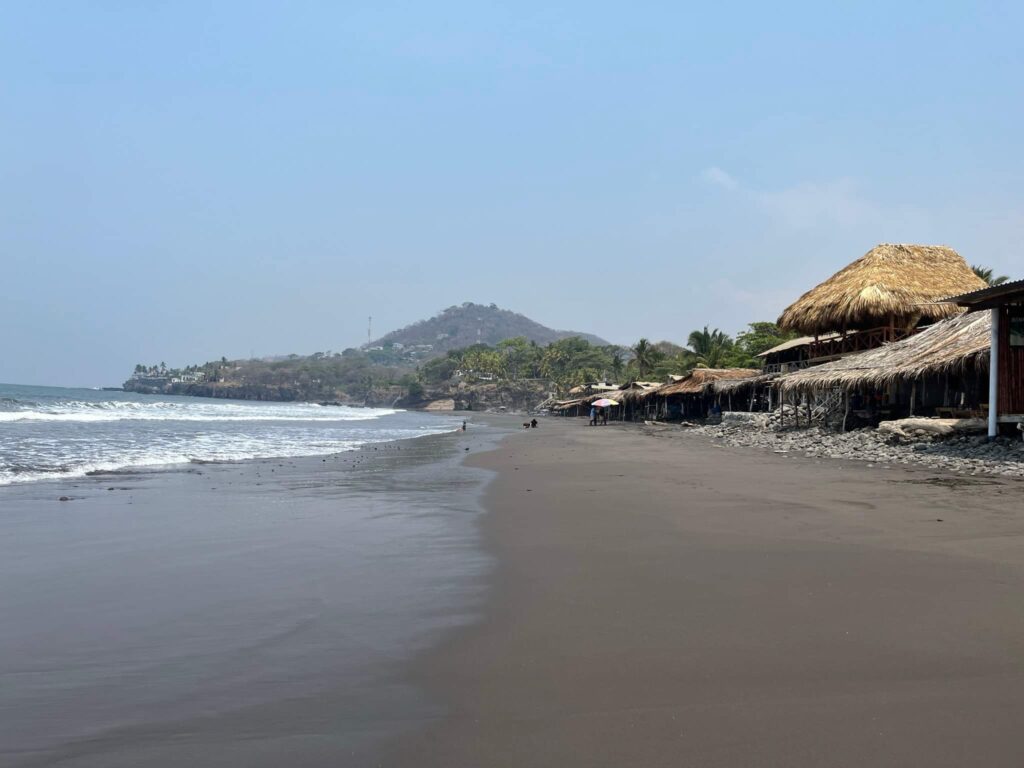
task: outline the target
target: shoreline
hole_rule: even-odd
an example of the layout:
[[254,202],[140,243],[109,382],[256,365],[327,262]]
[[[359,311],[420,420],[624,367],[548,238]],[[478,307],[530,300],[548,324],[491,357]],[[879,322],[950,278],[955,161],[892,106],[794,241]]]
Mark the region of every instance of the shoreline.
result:
[[[79,767],[199,765],[276,766],[288,758],[309,766],[361,763],[383,743],[435,713],[435,706],[398,673],[405,659],[443,640],[451,629],[472,621],[482,601],[477,574],[491,567],[488,555],[479,548],[475,524],[486,471],[463,466],[464,455],[493,446],[507,428],[489,417],[486,427],[366,446],[337,456],[219,463],[172,470],[86,478],[87,482],[17,484],[0,491],[0,574],[5,585],[0,607],[8,621],[0,628],[0,673],[8,682],[0,692],[0,710],[7,712],[0,730],[0,762],[26,767],[56,764]],[[58,503],[56,493],[75,485],[73,503]]]
[[[196,458],[175,462],[161,462],[120,465],[112,468],[85,469],[66,474],[54,472],[52,476],[33,475],[27,478],[0,482],[0,499],[6,489],[47,485],[70,485],[74,487],[95,478],[114,478],[153,474],[189,472],[195,467],[244,465],[250,463],[322,459],[331,459],[362,450],[366,446],[381,446],[397,444],[462,431],[457,427],[444,430],[427,432],[400,438],[389,437],[379,440],[367,440],[344,450],[331,449],[324,452],[262,456],[253,456],[231,459],[206,459]],[[451,412],[446,415],[471,421],[474,414],[470,412]]]
[[[90,664],[147,680],[152,661],[133,657],[143,649],[205,647],[203,655],[242,636],[256,642],[227,680],[218,678],[231,653],[190,684],[187,665],[170,677],[167,657],[149,688],[180,679],[181,712],[139,698],[136,725],[116,725],[120,716],[51,747],[0,753],[20,768],[58,763],[74,768],[159,767],[214,760],[225,766],[269,766],[296,759],[308,766],[608,766],[885,764],[890,755],[952,767],[978,755],[986,765],[1017,765],[1023,757],[1010,724],[1024,709],[1024,668],[1008,650],[1024,632],[1016,597],[1024,586],[1024,525],[1018,521],[1019,480],[967,477],[943,471],[771,453],[684,431],[586,428],[573,420],[543,419],[538,430],[521,430],[518,415],[471,413],[488,426],[369,445],[334,456],[247,460],[87,478],[85,497],[67,505],[54,501],[52,483],[15,484],[0,490],[6,514],[0,520],[10,551],[0,553],[11,589],[0,604],[21,625],[64,589],[61,605],[82,605],[115,634],[85,651]],[[137,633],[138,617],[103,612],[148,601],[156,591],[163,601],[184,601],[163,636],[122,646],[120,635]],[[92,683],[50,705],[48,732],[79,711],[113,706],[83,696]],[[0,629],[0,652],[8,679],[30,681]],[[73,624],[39,635],[81,644],[98,631]],[[23,718],[42,703],[9,690],[0,710],[17,705]],[[58,580],[42,577],[53,565],[50,541],[65,538]],[[9,744],[39,731],[13,720]],[[883,740],[871,728],[879,717],[890,726]],[[106,567],[103,590],[88,585]],[[126,688],[116,698],[139,697],[143,689]],[[79,675],[62,671],[49,685]]]
[[967,477],[938,470],[894,466],[881,472],[860,462],[786,456],[718,444],[706,437],[660,441],[639,430],[589,430],[548,418],[536,433],[507,436],[496,449],[468,461],[497,473],[485,492],[481,531],[497,565],[487,579],[488,602],[480,621],[454,631],[445,643],[414,658],[407,674],[447,711],[387,747],[376,764],[387,766],[670,766],[927,764],[1017,766],[1024,757],[1017,724],[1024,713],[1024,662],[1014,649],[1024,628],[1017,597],[1024,586],[1024,528],[1019,519],[1020,480]]

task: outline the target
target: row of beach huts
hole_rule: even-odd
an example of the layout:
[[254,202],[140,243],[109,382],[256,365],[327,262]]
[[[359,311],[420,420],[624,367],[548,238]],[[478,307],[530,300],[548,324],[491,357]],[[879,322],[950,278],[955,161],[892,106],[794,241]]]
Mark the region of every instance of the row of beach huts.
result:
[[791,425],[821,423],[848,428],[904,417],[987,418],[990,437],[1024,422],[1024,279],[989,287],[954,249],[942,246],[883,243],[804,294],[780,314],[779,328],[804,334],[760,354],[761,369],[700,369],[659,382],[634,381],[621,386],[600,382],[574,388],[566,398],[546,404],[553,413],[586,416],[593,402],[604,397],[617,402],[608,415],[615,420],[702,420],[724,411],[776,411]]

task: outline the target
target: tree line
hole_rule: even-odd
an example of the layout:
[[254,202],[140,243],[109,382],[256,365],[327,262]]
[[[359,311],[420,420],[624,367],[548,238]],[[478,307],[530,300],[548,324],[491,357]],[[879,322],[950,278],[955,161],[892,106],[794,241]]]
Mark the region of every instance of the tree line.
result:
[[757,354],[794,336],[769,322],[755,322],[734,338],[725,332],[707,327],[690,332],[685,345],[642,338],[631,346],[597,345],[578,337],[565,338],[542,346],[521,336],[504,340],[495,345],[477,344],[451,351],[416,367],[381,364],[369,354],[352,348],[341,354],[319,353],[274,360],[231,360],[223,359],[185,368],[169,368],[163,363],[153,366],[137,364],[135,374],[166,377],[194,371],[202,372],[206,383],[184,386],[183,393],[223,387],[240,387],[258,391],[291,393],[289,399],[331,400],[348,398],[365,399],[375,393],[397,387],[414,400],[424,395],[428,387],[435,387],[451,381],[520,381],[532,379],[550,381],[563,390],[593,381],[625,382],[639,380],[663,381],[669,374],[684,374],[696,367],[760,367]]
[[683,374],[695,368],[760,367],[758,354],[796,335],[781,330],[772,322],[754,322],[734,338],[720,330],[707,327],[690,333],[684,346],[665,341],[654,343],[643,337],[630,347],[614,345],[595,345],[575,336],[541,346],[522,337],[507,339],[494,346],[479,344],[449,351],[446,355],[423,364],[417,371],[419,381],[426,385],[437,385],[458,376],[472,380],[504,380],[545,379],[565,388],[596,381],[662,380],[670,374]]

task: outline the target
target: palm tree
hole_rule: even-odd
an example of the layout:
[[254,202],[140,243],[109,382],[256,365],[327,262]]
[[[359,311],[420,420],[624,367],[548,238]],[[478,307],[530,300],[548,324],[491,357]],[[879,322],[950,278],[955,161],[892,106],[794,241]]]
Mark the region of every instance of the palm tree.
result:
[[660,355],[647,338],[641,338],[632,348],[638,376],[642,378],[651,370],[658,361]]
[[1009,278],[1005,275],[993,276],[993,269],[980,266],[981,265],[972,265],[972,271],[990,286],[996,286],[1007,282]]
[[624,364],[621,356],[617,348],[608,348],[611,350],[610,355],[611,356],[610,371],[614,381],[619,384],[624,370]]
[[727,362],[727,358],[733,349],[733,340],[726,334],[718,329],[710,331],[706,325],[703,330],[691,332],[688,338],[688,345],[693,351],[696,363],[711,368],[721,367]]
[[651,362],[650,355],[654,350],[647,339],[641,339],[633,346],[633,358],[636,363],[637,371],[637,375],[642,379],[646,373],[650,370]]

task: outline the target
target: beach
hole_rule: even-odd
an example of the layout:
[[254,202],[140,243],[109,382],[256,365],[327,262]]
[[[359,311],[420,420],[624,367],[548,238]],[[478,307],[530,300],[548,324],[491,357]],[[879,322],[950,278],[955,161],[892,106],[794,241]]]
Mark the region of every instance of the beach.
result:
[[411,676],[448,714],[405,738],[379,764],[399,766],[1019,766],[1024,760],[1024,643],[1020,596],[1024,583],[1024,523],[1020,516],[1021,481],[971,478],[920,470],[795,457],[729,447],[676,430],[652,433],[629,427],[588,428],[579,419],[545,420],[540,431],[510,436],[497,451],[470,460],[497,473],[487,492],[483,539],[497,561],[484,619],[416,662]]
[[278,766],[285,762],[306,766],[370,765],[381,744],[442,711],[401,675],[403,665],[457,627],[473,621],[481,606],[490,556],[479,545],[480,490],[490,473],[461,464],[467,452],[487,450],[504,433],[497,418],[471,421],[469,430],[373,444],[325,456],[184,465],[103,473],[55,482],[20,483],[0,488],[0,766]]
[[478,414],[467,431],[368,446],[329,456],[195,465],[0,488],[0,665],[0,766],[135,766],[708,766],[1021,765],[1024,753],[1018,725],[1024,715],[1024,523],[1020,518],[1021,481],[785,455],[725,445],[680,429],[652,430],[631,425],[589,428],[585,419],[542,419],[538,430],[521,430],[516,416]]

